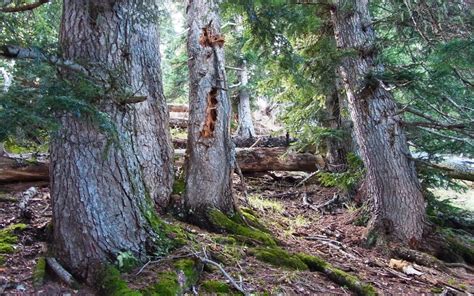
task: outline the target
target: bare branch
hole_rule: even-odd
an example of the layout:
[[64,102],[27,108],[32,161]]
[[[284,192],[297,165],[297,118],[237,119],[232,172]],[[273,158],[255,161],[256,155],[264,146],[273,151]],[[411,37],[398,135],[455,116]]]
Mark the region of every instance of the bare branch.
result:
[[[209,259],[206,252],[204,248],[202,252],[197,252],[193,250],[192,251],[193,255],[202,262],[206,264],[210,264],[216,266],[223,274],[235,288],[243,294],[246,295],[251,295],[242,287],[241,283],[240,286],[225,270],[220,264],[214,261]],[[200,254],[204,254],[201,257]]]
[[84,67],[69,60],[65,59],[55,56],[50,56],[42,52],[41,50],[33,48],[23,48],[19,46],[13,45],[5,45],[0,48],[0,55],[7,58],[24,59],[33,59],[42,61],[50,63],[56,66],[66,68],[76,72],[80,72],[84,74],[89,75],[90,73]]
[[50,2],[50,0],[39,0],[39,1],[29,4],[21,5],[23,6],[8,7],[4,7],[0,8],[0,12],[11,13],[18,12],[22,12],[32,10],[42,5]]

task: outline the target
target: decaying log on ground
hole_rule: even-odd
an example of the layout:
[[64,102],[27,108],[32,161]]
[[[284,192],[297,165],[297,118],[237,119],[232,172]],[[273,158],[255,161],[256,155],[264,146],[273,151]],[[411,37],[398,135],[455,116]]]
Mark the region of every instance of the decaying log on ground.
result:
[[[243,173],[249,173],[273,171],[315,171],[319,167],[325,167],[325,163],[323,157],[309,153],[297,153],[288,151],[287,148],[281,147],[272,148],[260,147],[255,148],[236,148],[236,157],[239,165]],[[4,184],[16,182],[49,181],[49,161],[43,160],[32,162],[17,157],[7,156],[0,156],[0,184]],[[450,176],[454,178],[474,181],[474,171],[461,171],[456,168],[450,168]],[[185,149],[175,149],[175,165],[180,166],[184,163]]]
[[[309,153],[296,153],[288,151],[286,148],[280,147],[275,148],[236,148],[236,158],[241,170],[243,173],[254,172],[279,171],[313,171],[317,169],[317,166],[324,166],[324,161],[322,157]],[[184,158],[185,149],[175,149],[175,155],[178,159],[174,162],[178,165],[181,165]]]
[[285,148],[251,148],[247,149],[243,148],[241,149],[236,149],[236,157],[242,172],[253,172],[276,171],[316,171],[318,166],[325,167],[323,157],[308,153],[296,153],[290,152]]
[[41,181],[45,181],[49,180],[49,164],[44,161],[32,162],[19,158],[3,156],[0,156],[0,183],[8,183],[22,181],[20,182]]
[[[236,147],[244,148],[247,147],[287,147],[297,139],[284,136],[277,136],[275,137],[267,135],[257,136],[258,137],[249,138],[233,137],[232,139]],[[186,148],[187,139],[173,139],[174,148],[178,149],[182,149]]]
[[170,128],[177,128],[186,129],[188,126],[188,119],[180,118],[170,118],[169,120],[169,124]]
[[189,111],[189,109],[188,105],[180,104],[168,104],[169,113],[170,112],[174,112],[178,113],[187,112]]
[[[287,152],[287,148],[236,148],[236,158],[243,173],[250,172],[281,171],[315,171],[317,162],[323,161],[322,158],[309,153],[301,153]],[[30,163],[20,159],[9,157],[0,157],[0,183],[36,181],[49,180],[49,162],[45,161]],[[179,166],[183,165],[185,149],[175,149],[175,164]]]

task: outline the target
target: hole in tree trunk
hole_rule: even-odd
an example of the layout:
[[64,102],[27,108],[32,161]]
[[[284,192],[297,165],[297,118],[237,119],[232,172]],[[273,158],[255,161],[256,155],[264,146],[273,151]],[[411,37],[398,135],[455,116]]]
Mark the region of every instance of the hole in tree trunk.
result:
[[214,87],[213,87],[208,94],[207,99],[206,115],[205,120],[204,126],[201,132],[201,137],[208,138],[213,137],[213,133],[215,129],[215,125],[217,120],[217,106],[218,100],[217,102],[218,89]]

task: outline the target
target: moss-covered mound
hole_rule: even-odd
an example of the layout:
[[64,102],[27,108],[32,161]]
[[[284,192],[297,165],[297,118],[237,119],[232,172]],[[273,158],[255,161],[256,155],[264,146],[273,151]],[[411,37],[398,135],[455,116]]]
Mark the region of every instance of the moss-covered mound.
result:
[[231,286],[224,282],[215,280],[206,280],[201,283],[199,292],[200,290],[203,294],[222,295],[242,295],[242,293],[234,291]]
[[122,278],[120,274],[119,270],[112,266],[107,266],[109,267],[104,268],[99,285],[100,290],[103,295],[114,296],[139,296],[143,295],[138,291],[135,291],[129,288],[126,282]]
[[214,226],[220,230],[234,235],[238,240],[246,242],[251,241],[255,241],[263,245],[276,246],[276,243],[274,239],[270,234],[266,232],[256,228],[252,228],[246,225],[241,216],[237,214],[232,217],[229,217],[220,211],[215,209],[210,211],[209,212],[209,218],[211,222]]
[[277,247],[273,247],[271,248],[258,248],[254,249],[252,253],[255,257],[261,261],[269,263],[275,266],[284,267],[292,269],[301,270],[309,270],[308,266],[298,257],[289,253],[285,250]]
[[35,268],[33,271],[33,285],[36,287],[40,286],[43,284],[46,273],[46,261],[45,257],[41,257],[39,258],[38,259]]
[[109,266],[105,268],[102,274],[102,279],[99,287],[102,294],[110,296],[119,296],[123,295],[128,296],[137,296],[141,295],[150,296],[170,296],[181,295],[190,290],[192,286],[196,285],[199,279],[201,269],[198,263],[192,259],[182,259],[173,263],[174,270],[164,271],[157,274],[156,283],[155,283],[140,291],[130,289],[127,284],[122,278],[118,269],[112,266]]
[[14,246],[18,241],[18,235],[17,237],[18,232],[22,231],[23,230],[27,227],[25,224],[13,224],[1,230],[0,231],[0,265],[3,265],[5,260],[5,255],[13,253],[15,250]]

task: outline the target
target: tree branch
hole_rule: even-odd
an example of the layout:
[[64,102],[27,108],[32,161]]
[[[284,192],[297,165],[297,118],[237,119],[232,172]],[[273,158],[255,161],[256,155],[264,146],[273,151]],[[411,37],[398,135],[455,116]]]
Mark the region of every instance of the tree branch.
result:
[[32,10],[42,5],[50,2],[50,0],[39,0],[39,1],[29,4],[21,5],[23,6],[8,7],[4,7],[0,8],[0,12],[11,13],[18,12],[22,12]]
[[55,56],[49,56],[38,49],[32,48],[23,48],[19,46],[13,45],[5,45],[0,48],[0,55],[6,58],[25,59],[32,59],[50,63],[56,66],[66,68],[73,71],[82,73],[89,76],[90,73],[81,65],[77,64],[72,61]]

